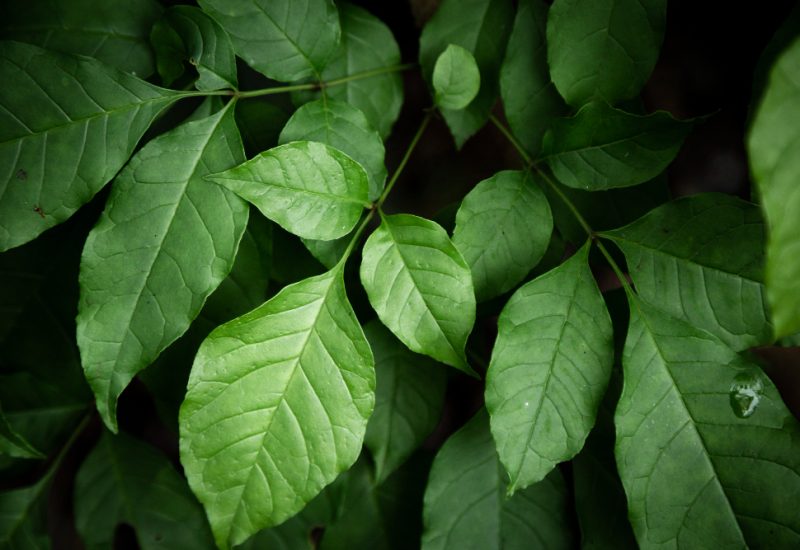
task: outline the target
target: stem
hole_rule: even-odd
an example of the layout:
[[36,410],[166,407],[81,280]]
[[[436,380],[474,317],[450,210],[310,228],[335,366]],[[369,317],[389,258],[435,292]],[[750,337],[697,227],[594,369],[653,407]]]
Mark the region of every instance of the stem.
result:
[[375,210],[371,208],[370,210],[356,230],[352,237],[339,262],[342,266],[346,262],[371,219],[373,218]]
[[533,165],[533,160],[524,148],[513,135],[508,128],[506,128],[492,113],[489,116],[490,121],[496,126],[516,150],[526,165],[530,166]]
[[433,116],[435,111],[431,109],[427,113],[423,119],[419,127],[394,173],[376,203],[375,208],[380,209],[391,191],[410,158],[410,157],[423,134]]

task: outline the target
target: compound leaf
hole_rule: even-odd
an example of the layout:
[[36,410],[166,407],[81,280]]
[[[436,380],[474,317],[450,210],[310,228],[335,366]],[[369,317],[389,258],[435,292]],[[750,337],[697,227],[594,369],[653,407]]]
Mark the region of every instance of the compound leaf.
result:
[[480,73],[475,59],[470,52],[459,46],[451,44],[438,57],[433,70],[432,81],[435,92],[435,101],[440,108],[457,110],[465,108],[476,96],[480,87]]
[[5,83],[0,90],[0,164],[4,167],[0,180],[0,250],[5,250],[30,241],[45,230],[64,221],[89,200],[112,178],[127,160],[140,138],[159,112],[181,95],[177,92],[161,89],[90,58],[69,56],[43,50],[35,46],[13,42],[0,42],[0,80]]
[[465,345],[475,319],[475,299],[469,267],[444,230],[434,222],[413,215],[399,214],[382,217],[381,224],[366,241],[363,249],[360,276],[370,302],[382,322],[410,349],[474,375],[465,358]]
[[332,240],[345,235],[354,228],[364,208],[368,205],[368,175],[358,163],[342,152],[322,143],[307,141],[298,141],[275,147],[240,165],[226,171],[210,175],[206,178],[220,184],[256,206],[263,214],[290,232],[301,237],[312,239]]
[[375,372],[371,351],[346,296],[342,277],[343,263],[331,271],[287,286],[262,306],[215,329],[200,347],[190,376],[186,398],[180,410],[181,460],[191,487],[204,505],[218,545],[222,548],[241,543],[257,531],[280,523],[298,512],[329,483],[354,463],[360,453],[366,425],[374,404]]

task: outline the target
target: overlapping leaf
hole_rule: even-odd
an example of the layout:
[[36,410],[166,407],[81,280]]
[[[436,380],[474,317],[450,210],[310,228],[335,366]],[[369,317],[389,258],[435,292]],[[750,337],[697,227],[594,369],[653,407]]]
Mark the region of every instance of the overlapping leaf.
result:
[[368,205],[368,176],[359,164],[341,151],[317,142],[299,141],[273,148],[242,164],[224,172],[213,174],[206,178],[229,189],[255,205],[263,214],[297,236],[313,239],[331,240],[347,234],[354,228],[364,208]]
[[456,225],[453,235],[453,242],[471,268],[476,297],[479,302],[504,293],[520,282],[540,260],[547,249],[552,232],[553,221],[548,201],[529,173],[517,171],[502,171],[477,185],[463,200],[456,215]]
[[109,429],[116,430],[116,400],[135,374],[147,366],[171,343],[186,331],[207,298],[231,269],[241,236],[247,223],[248,207],[243,201],[222,187],[203,179],[205,175],[234,166],[245,158],[232,111],[229,107],[209,117],[188,122],[153,140],[139,152],[117,178],[103,215],[87,239],[81,262],[81,297],[78,320],[78,342],[85,374],[95,394],[99,411]]
[[374,308],[382,322],[412,351],[426,355],[474,375],[466,361],[464,349],[475,319],[475,300],[469,267],[441,227],[432,221],[406,214],[382,216],[382,223],[364,244],[360,274],[362,283]]
[[35,448],[9,424],[2,409],[2,403],[0,403],[0,455],[6,455],[21,458],[44,458],[43,454]]
[[359,455],[368,418],[373,409],[375,378],[372,353],[345,295],[341,263],[333,270],[286,287],[259,308],[216,329],[204,342],[197,355],[181,410],[181,459],[191,487],[205,506],[218,545],[223,548],[240,543],[259,530],[280,523],[299,511],[341,472],[351,466]]
[[628,226],[604,233],[622,248],[638,293],[647,301],[674,316],[712,333],[738,351],[771,341],[772,331],[768,316],[763,282],[764,228],[760,213],[756,206],[729,195],[708,193],[679,199],[659,207]]
[[177,98],[180,94],[159,88],[89,58],[68,56],[46,51],[34,46],[13,42],[0,42],[0,79],[5,83],[0,89],[0,164],[4,167],[0,180],[0,251],[28,242],[45,230],[67,219],[109,181],[129,157],[139,139],[159,112]]
[[631,300],[631,319],[623,360],[625,382],[616,413],[616,460],[628,498],[629,514],[639,545],[644,548],[667,546],[688,547],[730,546],[735,547],[788,548],[800,544],[800,518],[786,502],[800,497],[800,426],[784,406],[776,389],[757,366],[738,356],[714,336],[659,311],[637,298]]
[[435,101],[440,108],[457,110],[465,108],[476,96],[480,87],[480,73],[474,58],[470,52],[459,46],[451,44],[437,57],[432,76],[432,82],[435,93]]

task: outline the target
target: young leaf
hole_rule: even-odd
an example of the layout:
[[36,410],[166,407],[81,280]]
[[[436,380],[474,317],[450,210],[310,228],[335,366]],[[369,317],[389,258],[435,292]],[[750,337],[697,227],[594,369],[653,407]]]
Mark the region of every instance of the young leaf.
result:
[[124,523],[134,528],[141,548],[169,548],[178,550],[184,548],[210,548],[213,544],[208,524],[201,508],[189,490],[184,480],[165,456],[146,444],[123,434],[113,436],[106,432],[80,467],[75,480],[75,526],[88,548],[112,547],[117,526]]
[[639,295],[646,301],[673,316],[712,333],[734,349],[741,350],[770,342],[773,332],[768,317],[763,283],[764,229],[758,207],[729,195],[711,193],[682,198],[661,206],[626,227],[602,234],[619,245],[625,254],[630,272]]
[[666,21],[666,0],[556,0],[550,9],[547,26],[548,58],[553,81],[559,92],[570,105],[576,106],[597,99],[613,103],[636,96],[648,78],[658,58]]
[[47,532],[47,497],[52,479],[52,470],[36,483],[27,487],[0,492],[0,547],[5,549],[36,550],[50,549],[50,539]]
[[199,77],[194,84],[197,89],[206,91],[237,87],[236,63],[233,46],[226,32],[210,17],[201,10],[191,6],[173,6],[167,10],[163,18],[154,25],[150,36],[156,55],[158,71],[165,84],[169,85],[184,73],[184,60],[196,67]]
[[542,480],[559,462],[571,459],[579,452],[594,423],[599,405],[607,386],[613,360],[612,323],[588,265],[589,244],[560,266],[521,287],[506,304],[498,320],[498,334],[486,378],[486,406],[491,418],[491,429],[500,459],[510,477],[509,493]]
[[0,455],[6,455],[19,458],[45,458],[43,454],[35,448],[9,424],[7,419],[2,409],[2,404],[0,401]]
[[435,102],[440,108],[445,109],[459,110],[465,108],[476,96],[480,87],[480,73],[475,59],[470,52],[455,44],[451,44],[437,57],[432,76],[432,82],[435,92]]
[[548,5],[542,0],[520,0],[516,17],[500,72],[500,92],[506,117],[515,136],[532,156],[537,156],[540,150],[543,135],[553,119],[565,113],[566,106],[552,83],[547,62],[546,43],[546,28]]
[[77,340],[86,377],[95,394],[98,410],[107,426],[116,432],[116,400],[135,374],[146,367],[171,343],[186,331],[207,298],[230,271],[248,216],[248,205],[227,190],[202,178],[210,172],[233,167],[245,158],[230,106],[210,117],[188,122],[155,139],[142,148],[115,180],[105,211],[87,239],[81,262],[81,297],[79,306]]
[[163,9],[157,0],[106,0],[99,2],[92,0],[25,0],[27,1],[0,4],[0,31],[4,38],[32,44],[58,52],[90,56],[140,78],[147,78],[154,72],[154,61],[148,38],[151,28],[161,15]]
[[800,545],[800,516],[784,503],[800,496],[800,426],[784,406],[775,387],[757,366],[738,356],[714,336],[658,311],[638,298],[631,299],[631,320],[623,358],[625,382],[615,416],[617,437],[616,460],[628,498],[629,515],[640,546],[710,547],[714,546],[788,548]]
[[360,276],[370,302],[382,322],[410,349],[474,375],[465,358],[465,344],[475,320],[475,299],[469,267],[441,227],[433,222],[413,215],[400,214],[382,217],[381,225],[367,240],[363,249]]
[[535,540],[537,547],[552,549],[567,549],[573,546],[567,503],[567,490],[562,476],[557,469],[541,482],[515,494],[512,498],[505,498],[504,490],[505,476],[497,456],[488,426],[488,420],[485,410],[480,410],[472,420],[448,439],[434,460],[424,498],[424,530],[422,542],[422,550],[469,548],[500,548],[516,550],[530,549]]
[[503,171],[479,183],[463,200],[456,215],[456,225],[453,235],[453,242],[462,254],[471,269],[476,298],[480,302],[504,293],[520,282],[537,264],[547,249],[553,229],[553,220],[547,199],[528,173],[519,171]]
[[459,110],[444,109],[442,113],[458,147],[483,126],[496,99],[498,91],[498,77],[514,15],[510,0],[444,0],[423,30],[420,40],[420,61],[426,81],[431,82],[435,64],[440,54],[451,44],[461,46],[473,55],[480,70],[480,89],[477,96],[465,109]]
[[283,145],[293,141],[315,141],[323,143],[344,152],[364,168],[369,178],[368,200],[375,200],[380,196],[387,174],[384,162],[385,149],[380,136],[372,127],[362,112],[349,104],[329,99],[321,99],[303,105],[295,112],[286,124],[279,137],[279,144]]
[[200,7],[215,19],[229,34],[237,54],[250,66],[272,79],[285,82],[289,82],[311,77],[318,77],[340,40],[340,30],[338,14],[332,0],[199,0]]
[[223,549],[242,542],[258,530],[280,523],[293,515],[352,464],[359,455],[368,418],[373,409],[375,380],[374,362],[370,349],[346,296],[342,277],[343,263],[331,271],[286,287],[257,309],[216,329],[203,343],[197,355],[180,415],[181,439],[181,460],[191,487],[204,505],[218,545]]
[[661,111],[645,116],[634,115],[611,107],[603,103],[590,103],[582,108],[574,117],[554,120],[544,138],[542,150],[543,158],[561,183],[574,188],[593,191],[638,185],[659,175],[675,158],[685,138],[693,127],[693,122],[676,120],[668,113]]
[[0,180],[0,251],[28,242],[47,229],[67,219],[82,205],[91,199],[127,160],[142,135],[159,112],[179,97],[178,93],[159,88],[89,58],[68,56],[43,50],[35,46],[13,42],[0,42],[0,105],[0,164],[6,168]]
[[[338,3],[342,35],[340,44],[321,74],[321,80],[328,82],[372,70],[393,67],[400,64],[401,58],[399,47],[390,29],[380,20],[362,8],[345,2]],[[372,125],[385,140],[399,114],[403,99],[403,83],[399,72],[387,72],[362,79],[353,80],[325,89],[326,98],[345,102],[362,111]],[[321,94],[304,92],[296,95],[295,99],[302,102],[320,98]]]
[[244,163],[224,172],[213,174],[206,178],[229,189],[253,204],[266,216],[294,234],[311,239],[332,240],[347,234],[354,228],[364,208],[368,205],[368,175],[358,163],[342,152],[324,144],[310,141],[298,141],[275,147]]
[[375,319],[365,326],[365,333],[375,357],[377,383],[375,409],[367,427],[365,443],[373,455],[376,483],[380,483],[402,464],[433,430],[440,418],[443,406],[446,381],[446,371],[426,357],[411,352]]

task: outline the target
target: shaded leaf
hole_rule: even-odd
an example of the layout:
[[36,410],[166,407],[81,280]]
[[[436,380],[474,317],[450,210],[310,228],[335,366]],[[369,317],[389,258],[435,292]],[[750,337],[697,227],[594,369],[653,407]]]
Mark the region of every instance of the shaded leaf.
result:
[[381,224],[366,241],[363,249],[360,276],[370,302],[382,322],[410,349],[474,375],[465,358],[464,351],[467,339],[475,320],[475,300],[469,267],[442,228],[430,220],[406,214],[382,216]]
[[354,228],[364,208],[368,205],[368,176],[360,165],[341,151],[318,142],[298,141],[273,148],[246,162],[229,170],[206,177],[210,180],[220,184],[255,205],[264,215],[298,236],[313,239],[331,240],[347,234]]
[[475,59],[470,52],[459,46],[451,44],[437,57],[432,76],[432,82],[435,93],[435,102],[440,108],[457,110],[465,108],[476,96],[480,87],[480,73]]
[[32,486],[0,492],[0,547],[12,550],[46,550],[52,546],[47,531],[46,519],[47,513],[47,495],[53,478],[51,472]]
[[8,422],[2,409],[2,405],[0,402],[0,455],[4,454],[12,457],[23,458],[44,458],[43,454],[35,448],[18,433],[14,429]]

